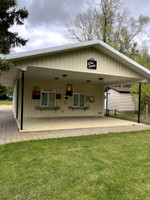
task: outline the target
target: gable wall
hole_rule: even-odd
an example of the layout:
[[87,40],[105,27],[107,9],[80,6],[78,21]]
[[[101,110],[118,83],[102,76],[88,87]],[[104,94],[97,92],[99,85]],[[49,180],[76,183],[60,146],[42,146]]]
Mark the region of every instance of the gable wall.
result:
[[[124,65],[105,55],[94,48],[85,48],[87,49],[83,49],[66,52],[53,55],[47,55],[34,58],[28,58],[25,60],[20,61],[16,61],[15,64],[18,67],[24,67],[32,65],[43,67],[46,67],[55,68],[68,70],[79,71],[94,73],[99,73],[104,74],[115,75],[119,76],[132,77],[136,78],[141,77],[139,74],[134,71],[130,69]],[[97,62],[97,70],[91,70],[87,69],[87,60],[91,58],[94,58]]]

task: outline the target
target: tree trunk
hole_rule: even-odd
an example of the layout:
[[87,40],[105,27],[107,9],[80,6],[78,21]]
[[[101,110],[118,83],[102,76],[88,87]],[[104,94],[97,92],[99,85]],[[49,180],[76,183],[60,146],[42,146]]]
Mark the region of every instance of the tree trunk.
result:
[[148,117],[148,104],[146,104],[146,109],[145,116],[147,120]]

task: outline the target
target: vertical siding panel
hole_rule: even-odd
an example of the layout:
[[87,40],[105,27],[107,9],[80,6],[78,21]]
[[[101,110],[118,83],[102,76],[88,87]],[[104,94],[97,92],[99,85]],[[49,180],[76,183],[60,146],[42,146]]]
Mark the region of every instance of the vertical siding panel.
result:
[[[89,83],[73,83],[72,82],[74,91],[76,91],[85,92],[87,96],[91,95],[95,97],[95,103],[91,103],[90,105],[90,109],[85,111],[83,110],[76,110],[72,111],[67,107],[72,106],[72,98],[74,97],[69,97],[67,104],[64,104],[64,99],[66,88],[66,82],[57,81],[46,81],[30,80],[26,79],[25,82],[25,99],[24,103],[25,117],[40,117],[44,118],[45,117],[74,116],[97,116],[98,112],[102,112],[103,104],[103,93],[102,95],[103,90],[103,86],[98,85]],[[38,86],[42,89],[56,89],[56,93],[62,94],[61,95],[61,100],[57,100],[57,106],[61,106],[61,109],[55,112],[54,110],[43,110],[41,111],[36,109],[36,106],[40,106],[40,100],[36,100],[32,99],[32,90],[33,86]]]
[[93,72],[96,73],[100,73],[124,76],[135,77],[139,77],[139,74],[135,72],[131,69],[116,61],[110,57],[104,54],[93,48],[88,48],[84,49],[76,50],[73,51],[51,55],[47,55],[39,57],[33,58],[28,58],[25,60],[20,61],[16,61],[16,66],[21,66],[21,67],[30,65],[45,66],[43,67],[59,68],[69,70],[79,70],[87,72],[89,72],[89,71],[86,66],[87,59],[91,58],[92,56],[98,63],[99,68]]

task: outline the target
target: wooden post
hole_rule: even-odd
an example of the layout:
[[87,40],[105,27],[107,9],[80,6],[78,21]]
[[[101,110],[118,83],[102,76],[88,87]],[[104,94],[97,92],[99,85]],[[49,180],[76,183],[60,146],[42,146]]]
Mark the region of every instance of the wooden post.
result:
[[147,116],[145,116],[147,120],[148,116],[148,104],[146,104],[146,110],[145,115]]

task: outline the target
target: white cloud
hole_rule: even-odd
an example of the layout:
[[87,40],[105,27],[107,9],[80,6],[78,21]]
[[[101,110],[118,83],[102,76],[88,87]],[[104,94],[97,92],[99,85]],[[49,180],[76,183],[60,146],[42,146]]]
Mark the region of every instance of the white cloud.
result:
[[[26,39],[30,39],[25,47],[19,47],[15,48],[16,52],[21,51],[49,47],[54,46],[61,45],[71,42],[64,37],[67,35],[67,31],[65,27],[65,23],[70,19],[80,12],[84,12],[88,6],[86,2],[89,0],[86,0],[49,0],[18,0],[18,4],[19,8],[25,7],[29,12],[29,16],[27,20],[25,20],[25,25],[21,26],[14,26],[11,30],[19,33],[19,35]],[[134,15],[134,16],[138,16],[140,14],[149,15],[149,8],[150,2],[146,0],[138,0],[134,1],[128,0],[122,0],[126,5],[126,6],[130,8]],[[101,0],[95,0],[97,2]]]
[[20,36],[26,39],[30,39],[29,40],[26,45],[27,46],[21,47],[19,47],[15,48],[15,51],[18,52],[25,50],[29,50],[36,49],[44,48],[48,47],[55,46],[63,44],[69,43],[69,42],[61,33],[53,31],[48,30],[50,29],[44,28],[42,26],[42,29],[33,28],[29,29],[29,26],[27,30],[26,27],[27,26],[18,27],[20,26],[14,26],[14,27],[10,29],[14,32],[18,32]]

